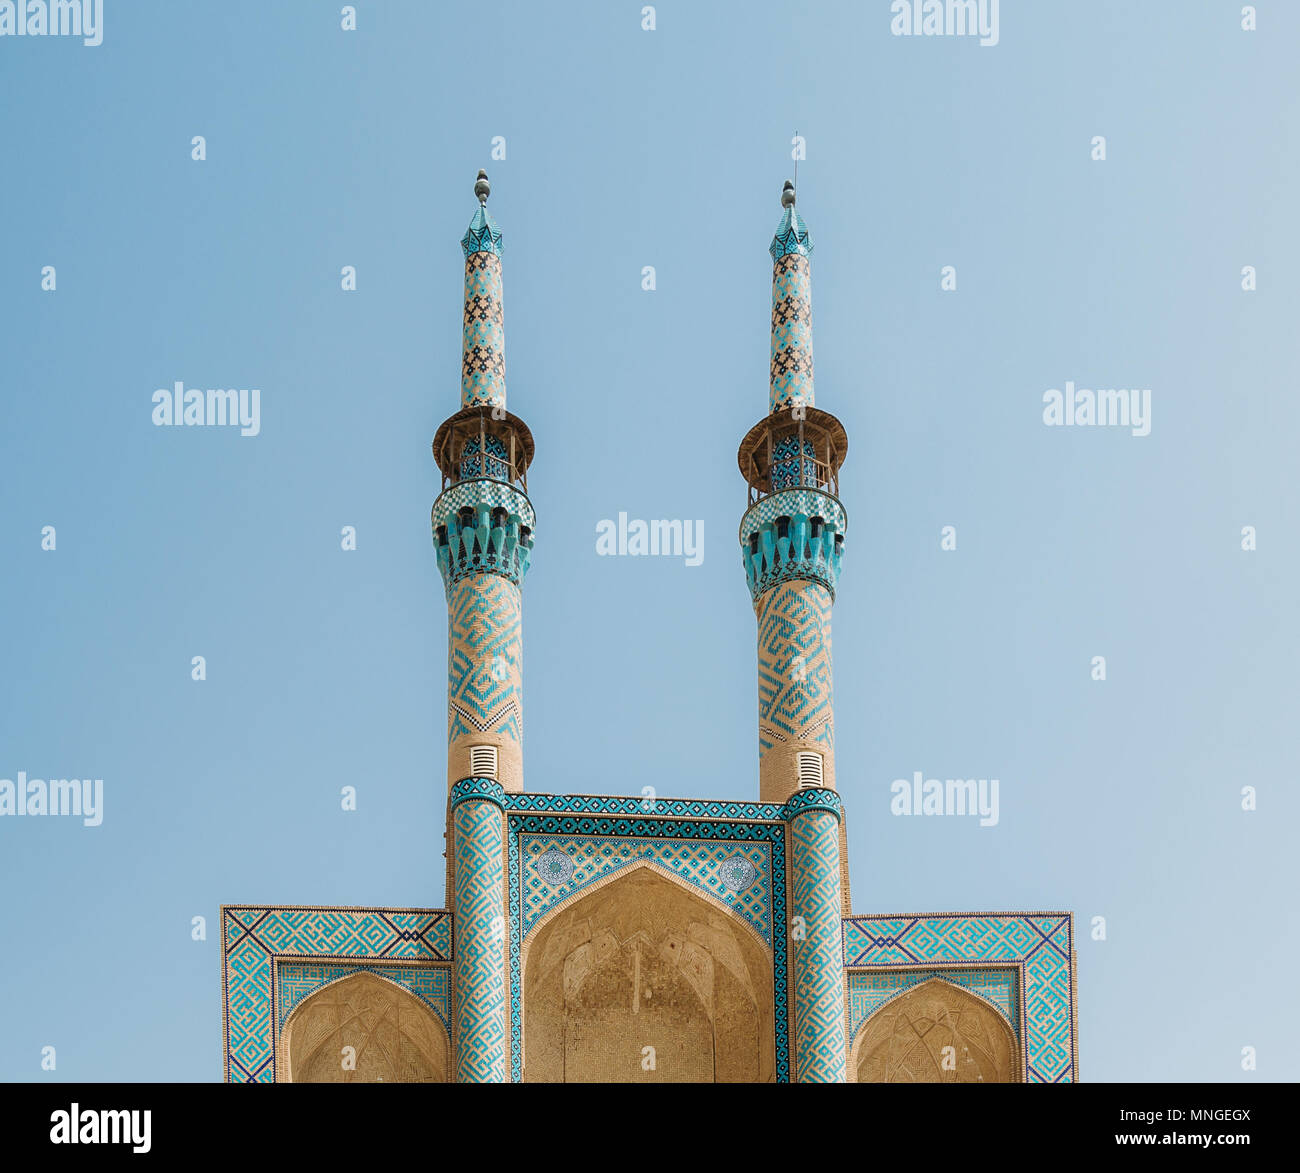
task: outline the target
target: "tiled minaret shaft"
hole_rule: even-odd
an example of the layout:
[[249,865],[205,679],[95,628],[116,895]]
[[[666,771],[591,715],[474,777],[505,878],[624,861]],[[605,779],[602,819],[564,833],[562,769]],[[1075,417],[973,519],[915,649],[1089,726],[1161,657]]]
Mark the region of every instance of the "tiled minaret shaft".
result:
[[760,796],[764,802],[784,802],[815,769],[823,786],[835,787],[831,613],[847,519],[834,491],[846,441],[835,417],[814,410],[810,262],[813,244],[806,224],[795,209],[793,188],[788,185],[783,193],[784,214],[769,248],[773,261],[770,403],[769,419],[752,430],[741,452],[742,468],[759,498],[746,513],[741,526],[742,553],[758,623]]
[[462,407],[506,405],[504,321],[501,252],[502,235],[483,201],[461,243],[465,253],[463,344],[461,391]]
[[785,804],[790,836],[791,993],[794,1027],[794,1077],[801,1082],[837,1082],[845,1080],[843,972],[841,954],[841,919],[844,907],[842,805],[836,792],[831,637],[831,611],[839,576],[847,518],[838,498],[838,471],[847,450],[847,437],[838,419],[814,407],[810,261],[813,246],[808,228],[796,209],[794,188],[788,182],[782,194],[783,216],[769,249],[773,262],[769,414],[743,440],[738,461],[750,488],[750,504],[739,527],[742,557],[757,619],[758,641],[760,801]]
[[448,785],[484,771],[482,750],[496,749],[495,777],[508,792],[523,789],[522,605],[521,588],[531,557],[535,516],[521,479],[532,444],[526,428],[506,411],[501,260],[503,234],[486,208],[488,185],[482,173],[475,189],[481,204],[461,242],[465,257],[464,337],[460,411],[442,426],[434,449],[449,485],[435,503],[432,519],[439,566],[443,576],[449,610],[448,685]]
[[795,404],[814,405],[814,376],[812,338],[810,256],[813,248],[807,227],[792,203],[787,206],[769,250],[773,258],[772,309],[770,373],[770,411],[775,412]]
[[474,186],[480,205],[461,243],[465,258],[463,349],[460,410],[440,426],[432,447],[443,477],[443,490],[431,510],[434,541],[449,610],[447,735],[448,829],[448,895],[453,903],[454,957],[452,995],[454,1065],[457,1082],[505,1082],[508,1078],[507,910],[504,899],[505,851],[503,802],[505,793],[523,789],[522,630],[522,584],[530,563],[535,516],[526,491],[526,471],[534,447],[528,427],[506,410],[501,254],[502,234],[486,207],[490,189],[484,172]]

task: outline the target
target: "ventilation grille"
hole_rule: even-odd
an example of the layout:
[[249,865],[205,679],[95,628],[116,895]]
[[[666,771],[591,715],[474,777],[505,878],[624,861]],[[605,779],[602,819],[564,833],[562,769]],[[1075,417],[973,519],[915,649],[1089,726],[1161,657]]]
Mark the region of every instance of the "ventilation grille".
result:
[[800,788],[815,787],[823,787],[823,759],[821,753],[811,752],[799,752],[797,756],[798,779]]
[[488,745],[470,746],[470,771],[473,776],[497,779],[498,767],[498,750],[496,746]]

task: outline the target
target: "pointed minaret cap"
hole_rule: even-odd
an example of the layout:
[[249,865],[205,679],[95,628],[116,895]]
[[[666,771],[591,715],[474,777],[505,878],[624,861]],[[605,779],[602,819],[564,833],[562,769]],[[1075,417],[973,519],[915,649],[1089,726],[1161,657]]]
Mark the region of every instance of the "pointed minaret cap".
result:
[[795,254],[807,257],[811,255],[814,246],[806,223],[796,210],[796,191],[792,181],[786,180],[781,195],[781,202],[785,212],[768,250],[775,261],[786,255]]
[[474,192],[480,204],[461,243],[466,257],[476,252],[487,252],[501,257],[503,233],[488,211],[486,205],[491,189],[486,172],[480,168],[474,186]]

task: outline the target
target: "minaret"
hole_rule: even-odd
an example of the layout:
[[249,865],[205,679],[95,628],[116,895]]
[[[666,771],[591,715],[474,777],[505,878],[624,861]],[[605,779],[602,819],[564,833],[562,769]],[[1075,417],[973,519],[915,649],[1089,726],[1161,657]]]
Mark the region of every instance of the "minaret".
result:
[[773,263],[769,415],[747,433],[737,456],[749,489],[749,504],[739,527],[742,557],[758,624],[760,801],[785,805],[790,831],[791,986],[794,1015],[795,1080],[802,1082],[831,1082],[845,1079],[843,970],[840,945],[843,908],[841,804],[835,785],[831,635],[831,611],[839,576],[847,518],[838,496],[838,473],[847,452],[847,435],[837,418],[814,407],[810,261],[813,246],[807,225],[797,211],[795,187],[787,180],[782,195],[783,216],[769,248]]
[[522,791],[522,651],[521,586],[530,562],[535,518],[526,490],[526,472],[535,451],[527,425],[506,410],[502,284],[502,233],[486,207],[491,188],[481,170],[474,190],[481,203],[461,243],[465,256],[463,347],[460,410],[438,427],[432,450],[442,475],[443,490],[431,511],[434,539],[450,612],[448,698],[448,784],[472,776],[492,777],[508,792]]
[[506,942],[504,899],[504,793],[522,791],[522,635],[521,586],[530,562],[535,516],[526,492],[526,471],[534,452],[532,436],[525,424],[506,410],[501,254],[502,234],[486,207],[491,188],[482,170],[473,188],[480,204],[461,243],[465,258],[461,409],[438,428],[432,450],[442,475],[442,491],[431,510],[434,542],[449,609],[448,670],[448,753],[449,819],[448,893],[454,911],[453,1034],[456,1079],[460,1082],[504,1082],[508,1077]]

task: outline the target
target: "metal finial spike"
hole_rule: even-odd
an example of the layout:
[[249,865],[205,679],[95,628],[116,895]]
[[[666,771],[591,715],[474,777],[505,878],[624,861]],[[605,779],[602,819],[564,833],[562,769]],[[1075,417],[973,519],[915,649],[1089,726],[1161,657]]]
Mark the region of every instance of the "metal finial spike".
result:
[[485,205],[490,194],[490,184],[488,180],[487,174],[484,170],[480,169],[474,187],[474,192],[481,205]]
[[796,199],[796,194],[794,186],[790,180],[786,180],[783,187],[781,198],[782,207],[789,208],[795,205]]

